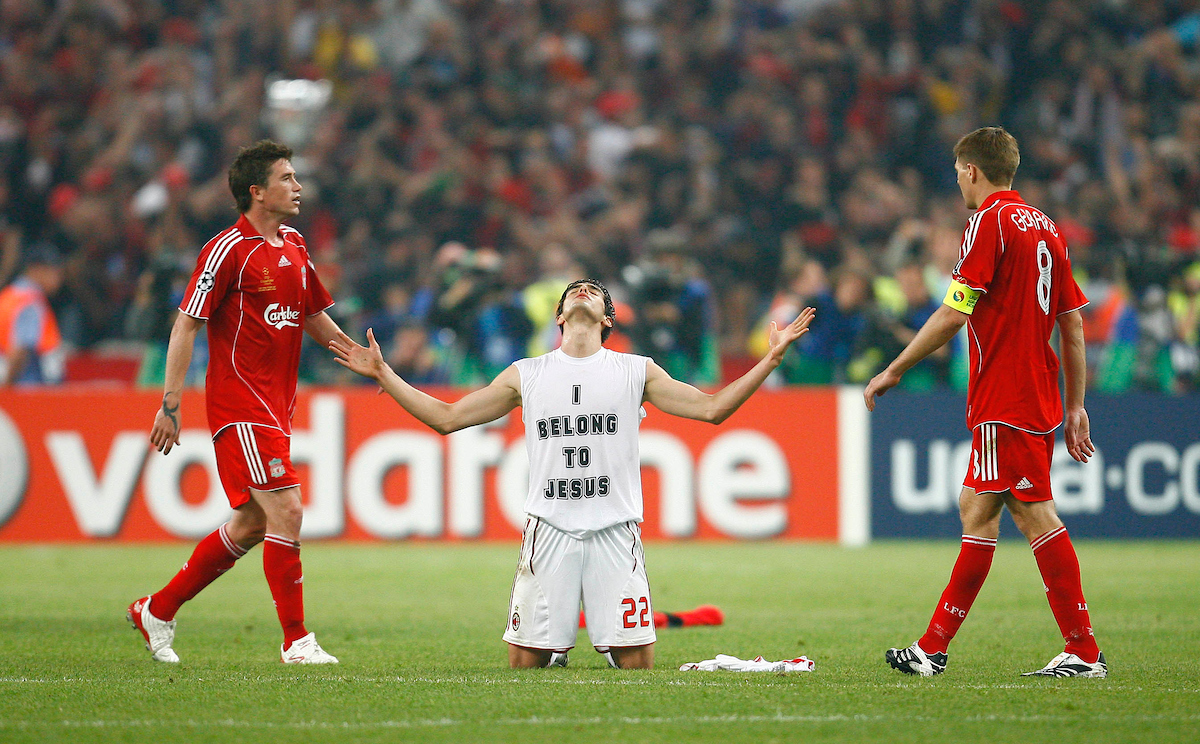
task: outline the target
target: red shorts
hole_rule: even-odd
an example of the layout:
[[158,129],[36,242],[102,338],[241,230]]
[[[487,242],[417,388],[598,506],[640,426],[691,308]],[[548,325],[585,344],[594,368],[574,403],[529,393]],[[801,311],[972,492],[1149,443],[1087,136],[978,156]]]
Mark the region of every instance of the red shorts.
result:
[[1010,491],[1015,498],[1023,502],[1051,501],[1050,467],[1055,443],[1054,433],[1034,434],[1000,424],[981,424],[973,430],[971,458],[963,485],[980,493],[999,493]]
[[290,458],[290,439],[277,429],[244,423],[228,425],[218,433],[214,440],[218,472],[231,507],[237,508],[249,501],[249,487],[261,491],[274,491],[299,485],[299,480]]

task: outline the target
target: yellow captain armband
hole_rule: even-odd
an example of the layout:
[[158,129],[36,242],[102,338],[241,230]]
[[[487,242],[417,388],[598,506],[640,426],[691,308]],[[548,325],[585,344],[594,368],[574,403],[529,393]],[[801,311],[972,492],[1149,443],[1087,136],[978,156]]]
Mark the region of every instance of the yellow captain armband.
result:
[[956,281],[952,281],[942,304],[969,315],[972,314],[977,301],[982,292],[971,288]]

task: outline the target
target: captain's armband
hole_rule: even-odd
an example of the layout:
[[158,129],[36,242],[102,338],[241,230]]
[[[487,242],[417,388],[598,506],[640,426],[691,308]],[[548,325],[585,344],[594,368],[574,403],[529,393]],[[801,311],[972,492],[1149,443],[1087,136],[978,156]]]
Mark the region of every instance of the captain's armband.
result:
[[957,281],[952,281],[942,303],[968,315],[972,314],[977,301],[982,292],[971,288]]

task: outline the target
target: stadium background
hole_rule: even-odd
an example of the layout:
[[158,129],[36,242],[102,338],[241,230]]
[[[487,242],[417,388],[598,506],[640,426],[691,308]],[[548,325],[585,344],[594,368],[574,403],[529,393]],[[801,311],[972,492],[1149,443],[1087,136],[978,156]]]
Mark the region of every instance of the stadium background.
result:
[[[13,0],[0,6],[0,285],[20,275],[24,256],[52,255],[63,263],[65,286],[51,299],[65,342],[46,362],[47,386],[0,391],[0,541],[193,538],[220,520],[198,393],[186,403],[187,457],[149,458],[143,431],[155,405],[173,309],[202,242],[235,218],[224,171],[237,148],[267,135],[293,145],[306,203],[297,222],[335,299],[337,320],[359,339],[373,326],[395,367],[414,382],[457,395],[521,357],[554,347],[553,305],[566,280],[597,275],[609,284],[620,308],[617,347],[651,355],[678,377],[708,387],[733,378],[761,354],[764,325],[814,303],[819,318],[764,392],[718,430],[653,415],[644,428],[649,535],[666,538],[804,538],[861,544],[873,537],[949,536],[955,532],[953,499],[963,466],[964,348],[924,363],[868,418],[854,391],[894,354],[941,300],[967,215],[954,186],[949,151],[958,136],[981,124],[1003,123],[1023,144],[1017,187],[1059,223],[1086,294],[1092,416],[1102,457],[1090,466],[1055,465],[1060,505],[1077,536],[1196,537],[1200,523],[1200,445],[1197,441],[1200,299],[1200,107],[1196,99],[1200,13],[1192,2],[835,1],[725,2],[474,2],[469,0],[225,2],[129,0],[66,3]],[[322,349],[306,348],[299,415],[309,537],[499,539],[515,537],[519,423],[440,441],[342,371]],[[188,382],[201,386],[205,356],[201,349]]]

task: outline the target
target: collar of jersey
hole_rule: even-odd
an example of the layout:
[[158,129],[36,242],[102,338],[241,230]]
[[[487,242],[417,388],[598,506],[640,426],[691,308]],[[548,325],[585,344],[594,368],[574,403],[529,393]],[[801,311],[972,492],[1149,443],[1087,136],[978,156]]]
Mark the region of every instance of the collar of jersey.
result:
[[989,207],[995,203],[1002,200],[1006,201],[1023,202],[1017,190],[1003,190],[994,193],[987,197],[980,205],[976,211],[980,211]]
[[254,227],[249,221],[243,213],[239,218],[235,226],[241,234],[243,240],[251,240],[258,239],[269,245],[265,239]]
[[562,351],[561,347],[554,350],[560,359],[570,364],[586,364],[596,360],[607,350],[603,346],[595,353],[586,357],[573,357]]

